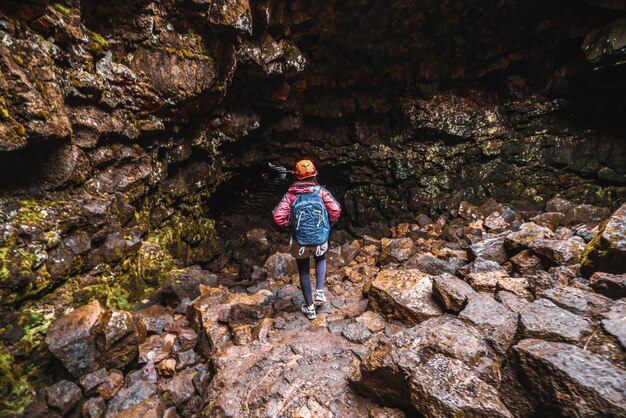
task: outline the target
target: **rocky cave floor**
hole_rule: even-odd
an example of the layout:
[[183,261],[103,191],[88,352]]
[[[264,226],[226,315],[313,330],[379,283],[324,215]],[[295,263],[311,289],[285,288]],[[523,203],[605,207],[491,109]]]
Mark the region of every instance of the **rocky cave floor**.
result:
[[577,205],[559,198],[549,201],[544,212],[489,200],[479,207],[463,202],[451,218],[418,216],[413,223],[397,223],[391,230],[392,238],[376,239],[367,235],[354,239],[343,231],[335,231],[328,255],[327,303],[318,307],[318,318],[310,322],[299,310],[302,299],[294,262],[284,245],[262,257],[283,234],[258,228],[248,230],[242,247],[248,251],[252,279],[233,287],[233,266],[227,263],[214,272],[195,266],[170,272],[163,288],[133,312],[107,309],[95,300],[56,320],[47,331],[46,344],[66,372],[58,382],[39,391],[36,400],[26,410],[25,416],[145,417],[267,417],[538,416],[625,416],[626,278],[624,272],[626,224],[626,204],[615,212],[589,205]]

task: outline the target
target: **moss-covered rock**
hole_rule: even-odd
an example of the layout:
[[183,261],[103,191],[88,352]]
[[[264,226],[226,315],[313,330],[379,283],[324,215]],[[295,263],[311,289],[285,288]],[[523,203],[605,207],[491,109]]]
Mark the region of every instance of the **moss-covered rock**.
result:
[[595,271],[616,274],[621,274],[626,273],[626,203],[611,215],[611,217],[602,226],[599,233],[587,244],[582,255],[581,264],[581,271],[586,277],[590,277]]

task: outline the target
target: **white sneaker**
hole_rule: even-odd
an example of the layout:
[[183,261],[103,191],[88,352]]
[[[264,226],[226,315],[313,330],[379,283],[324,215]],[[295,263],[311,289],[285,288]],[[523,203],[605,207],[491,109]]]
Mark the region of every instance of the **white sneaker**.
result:
[[314,300],[317,302],[326,302],[327,300],[324,294],[323,290],[316,290],[315,292],[315,296]]
[[316,319],[317,315],[316,316],[315,306],[311,304],[311,308],[307,307],[304,303],[301,306],[301,310],[307,317],[307,318],[311,320]]

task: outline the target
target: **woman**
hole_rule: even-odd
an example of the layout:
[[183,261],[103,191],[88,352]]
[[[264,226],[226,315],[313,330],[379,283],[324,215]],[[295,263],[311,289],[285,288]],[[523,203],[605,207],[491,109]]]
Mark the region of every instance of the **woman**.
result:
[[[310,199],[314,200],[318,195],[327,213],[327,218],[331,226],[337,221],[341,212],[340,205],[325,188],[317,184],[317,171],[311,160],[301,160],[295,164],[295,175],[298,181],[292,185],[274,210],[273,215],[275,223],[282,227],[293,226],[290,247],[292,255],[296,258],[301,287],[305,301],[301,307],[302,312],[311,320],[316,318],[316,313],[314,301],[324,303],[326,299],[323,290],[326,268],[326,252],[328,248],[328,228],[325,237],[326,241],[312,245],[301,244],[297,239],[301,221],[300,216],[296,225],[292,225],[292,221],[297,218],[292,216],[294,204],[299,206],[299,202]],[[315,259],[316,265],[316,288],[314,300],[312,295],[309,260],[312,255]],[[320,214],[316,225],[322,229],[326,221],[325,214]],[[306,199],[298,198],[307,194]]]

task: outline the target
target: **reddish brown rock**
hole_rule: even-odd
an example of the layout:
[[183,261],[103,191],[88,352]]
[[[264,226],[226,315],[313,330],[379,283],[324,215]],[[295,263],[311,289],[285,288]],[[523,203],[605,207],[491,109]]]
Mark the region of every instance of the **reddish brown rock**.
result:
[[589,282],[590,286],[597,292],[614,299],[618,299],[626,297],[626,274],[616,275],[608,273],[596,272],[590,277]]
[[614,212],[595,238],[588,243],[583,252],[581,262],[581,270],[587,278],[597,271],[615,274],[622,274],[626,273],[626,204],[623,204],[618,210]]
[[432,287],[433,277],[418,270],[384,270],[379,273],[371,284],[368,293],[372,307],[379,312],[385,314],[389,317],[401,320],[409,324],[416,324],[431,317],[441,315],[442,311],[432,299]]

